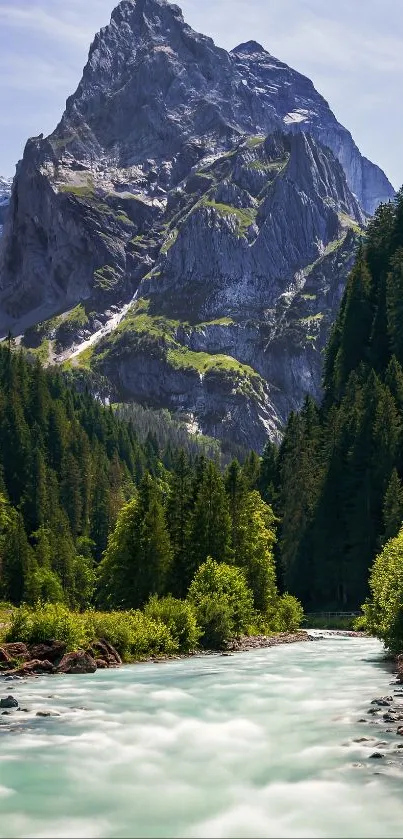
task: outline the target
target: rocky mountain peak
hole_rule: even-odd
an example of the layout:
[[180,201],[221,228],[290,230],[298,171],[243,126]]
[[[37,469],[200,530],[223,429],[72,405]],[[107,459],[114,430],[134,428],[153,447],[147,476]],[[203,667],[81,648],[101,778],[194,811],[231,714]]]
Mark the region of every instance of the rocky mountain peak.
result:
[[306,392],[319,395],[323,348],[367,214],[395,194],[382,170],[362,157],[349,132],[340,124],[310,80],[272,56],[256,41],[246,41],[229,53],[186,24],[179,8],[163,0],[123,0],[112,14],[111,21],[95,38],[80,82],[53,134],[29,139],[16,175],[0,250],[0,330],[24,335],[25,344],[53,362],[66,361],[79,368],[83,349],[86,370],[109,381],[114,402],[129,398],[192,413],[202,430],[261,448],[268,432],[274,437]]
[[240,44],[231,51],[231,54],[238,55],[256,55],[261,54],[270,55],[263,46],[254,40],[250,40]]

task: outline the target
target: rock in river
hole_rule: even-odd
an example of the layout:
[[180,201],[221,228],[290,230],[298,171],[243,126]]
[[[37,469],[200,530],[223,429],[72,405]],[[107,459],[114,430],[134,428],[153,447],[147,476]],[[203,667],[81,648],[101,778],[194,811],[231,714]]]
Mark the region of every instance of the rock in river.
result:
[[9,696],[0,700],[0,708],[7,709],[13,708],[17,708],[19,705],[18,701],[12,696],[10,694]]

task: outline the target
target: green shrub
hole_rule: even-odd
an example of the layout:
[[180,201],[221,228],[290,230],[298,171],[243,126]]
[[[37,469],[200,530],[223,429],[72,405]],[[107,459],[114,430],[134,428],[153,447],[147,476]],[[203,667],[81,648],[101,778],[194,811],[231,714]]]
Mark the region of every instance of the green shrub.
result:
[[285,592],[278,600],[276,606],[276,629],[280,632],[294,632],[300,628],[304,615],[302,606],[298,600],[293,596]]
[[235,633],[232,611],[229,603],[227,599],[221,595],[207,596],[201,598],[197,606],[197,617],[202,629],[202,643],[204,648],[214,650],[224,649],[225,642],[232,638]]
[[14,611],[11,617],[11,622],[6,638],[10,641],[21,641],[27,643],[39,643],[49,639],[65,641],[69,650],[74,650],[86,644],[88,640],[85,616],[75,612],[71,612],[68,608],[59,603],[55,604],[39,604],[34,608],[27,606],[22,606]]
[[99,612],[95,611],[85,613],[87,624],[87,632],[92,640],[104,638],[116,648],[124,660],[128,660],[147,657],[151,655],[166,654],[171,654],[178,651],[178,644],[172,636],[167,626],[162,621],[154,619],[137,610],[121,612]]
[[195,608],[197,620],[203,632],[203,646],[221,648],[224,642],[235,635],[246,632],[253,616],[253,594],[247,585],[245,577],[242,571],[236,567],[214,561],[210,557],[199,568],[189,588],[188,598]]
[[26,643],[38,643],[50,639],[66,641],[68,650],[88,647],[95,640],[105,639],[114,646],[125,660],[141,659],[153,655],[174,653],[178,651],[178,644],[174,639],[165,623],[159,620],[155,620],[138,611],[120,612],[98,612],[90,610],[82,613],[75,612],[60,604],[39,604],[34,608],[23,606],[13,612],[6,638],[10,641],[22,641]]
[[195,610],[191,603],[187,601],[183,601],[170,596],[159,599],[156,595],[150,598],[150,599],[144,610],[145,616],[164,623],[168,628],[176,644],[181,652],[189,652],[197,647],[202,632],[197,623]]
[[365,616],[366,615],[361,615],[356,618],[355,618],[353,622],[352,627],[355,631],[359,631],[364,632],[367,630],[367,620]]

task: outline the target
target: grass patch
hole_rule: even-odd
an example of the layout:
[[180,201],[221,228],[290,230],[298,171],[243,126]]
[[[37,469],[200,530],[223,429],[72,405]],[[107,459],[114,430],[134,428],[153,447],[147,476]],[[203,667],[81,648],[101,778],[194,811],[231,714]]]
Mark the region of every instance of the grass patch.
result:
[[163,244],[161,248],[161,253],[166,254],[176,241],[179,232],[177,228],[176,228],[170,232],[167,238]]
[[139,298],[130,308],[118,325],[111,336],[107,341],[112,340],[113,342],[124,333],[128,332],[135,333],[140,335],[145,334],[158,338],[173,338],[175,331],[180,324],[180,320],[171,320],[163,316],[149,314],[150,300],[143,298]]
[[364,232],[358,223],[344,212],[338,212],[338,217],[342,227],[351,229],[360,236],[364,236]]
[[247,394],[263,394],[263,381],[257,372],[247,365],[242,364],[231,356],[193,351],[184,346],[177,344],[169,349],[167,355],[167,362],[176,369],[193,370],[202,375],[214,374],[222,374],[224,378],[228,378],[232,380],[235,391]]
[[246,147],[252,149],[263,144],[266,138],[265,135],[256,135],[249,137],[246,141]]
[[323,319],[324,315],[323,313],[315,313],[317,314],[307,316],[298,320],[299,323],[308,324],[312,321],[320,321]]
[[223,216],[233,216],[236,220],[239,235],[243,236],[251,225],[256,221],[257,211],[255,208],[240,208],[206,199],[202,199],[200,206],[210,207]]
[[119,280],[119,275],[113,267],[109,265],[105,265],[95,271],[93,275],[94,283],[94,288],[99,288],[103,290],[110,290],[114,288],[117,284]]
[[332,617],[330,613],[329,617],[325,615],[305,614],[302,626],[305,628],[320,629],[353,630],[358,616],[336,616]]
[[58,187],[59,193],[65,193],[70,194],[76,196],[80,198],[91,198],[91,199],[95,197],[95,189],[93,185],[87,185],[77,186],[65,184]]
[[44,338],[38,348],[30,348],[29,352],[39,359],[39,360],[43,366],[46,366],[49,362],[51,358],[53,347],[53,341],[49,340],[48,338]]
[[211,326],[229,326],[234,324],[235,322],[234,320],[228,317],[224,317],[222,318],[218,318],[210,321],[204,322],[199,323],[191,327],[194,331],[198,331]]
[[95,344],[88,347],[76,356],[74,358],[66,360],[62,365],[62,369],[67,370],[71,370],[77,368],[84,370],[91,371],[92,367],[92,362],[95,350]]
[[287,165],[289,160],[289,156],[288,156],[279,160],[272,161],[268,161],[254,160],[247,164],[248,168],[268,173],[271,172],[275,172],[279,173],[284,170]]

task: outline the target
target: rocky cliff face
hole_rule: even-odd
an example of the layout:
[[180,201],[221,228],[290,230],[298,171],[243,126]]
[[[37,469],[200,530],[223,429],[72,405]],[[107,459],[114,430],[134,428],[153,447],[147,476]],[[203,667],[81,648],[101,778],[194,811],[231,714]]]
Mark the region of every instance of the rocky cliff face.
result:
[[11,180],[0,177],[0,238],[2,235],[3,229],[7,215],[9,205],[10,201],[11,191]]
[[95,37],[81,81],[53,135],[31,139],[18,166],[0,253],[0,328],[25,333],[25,343],[35,347],[46,358],[65,361],[107,377],[114,394],[191,413],[203,431],[261,448],[266,434],[278,435],[291,407],[298,407],[306,390],[317,396],[320,388],[321,350],[338,304],[365,216],[394,194],[383,172],[364,158],[310,81],[273,57],[253,41],[228,53],[186,25],[179,9],[161,0],[123,0],[113,13],[111,23]]

